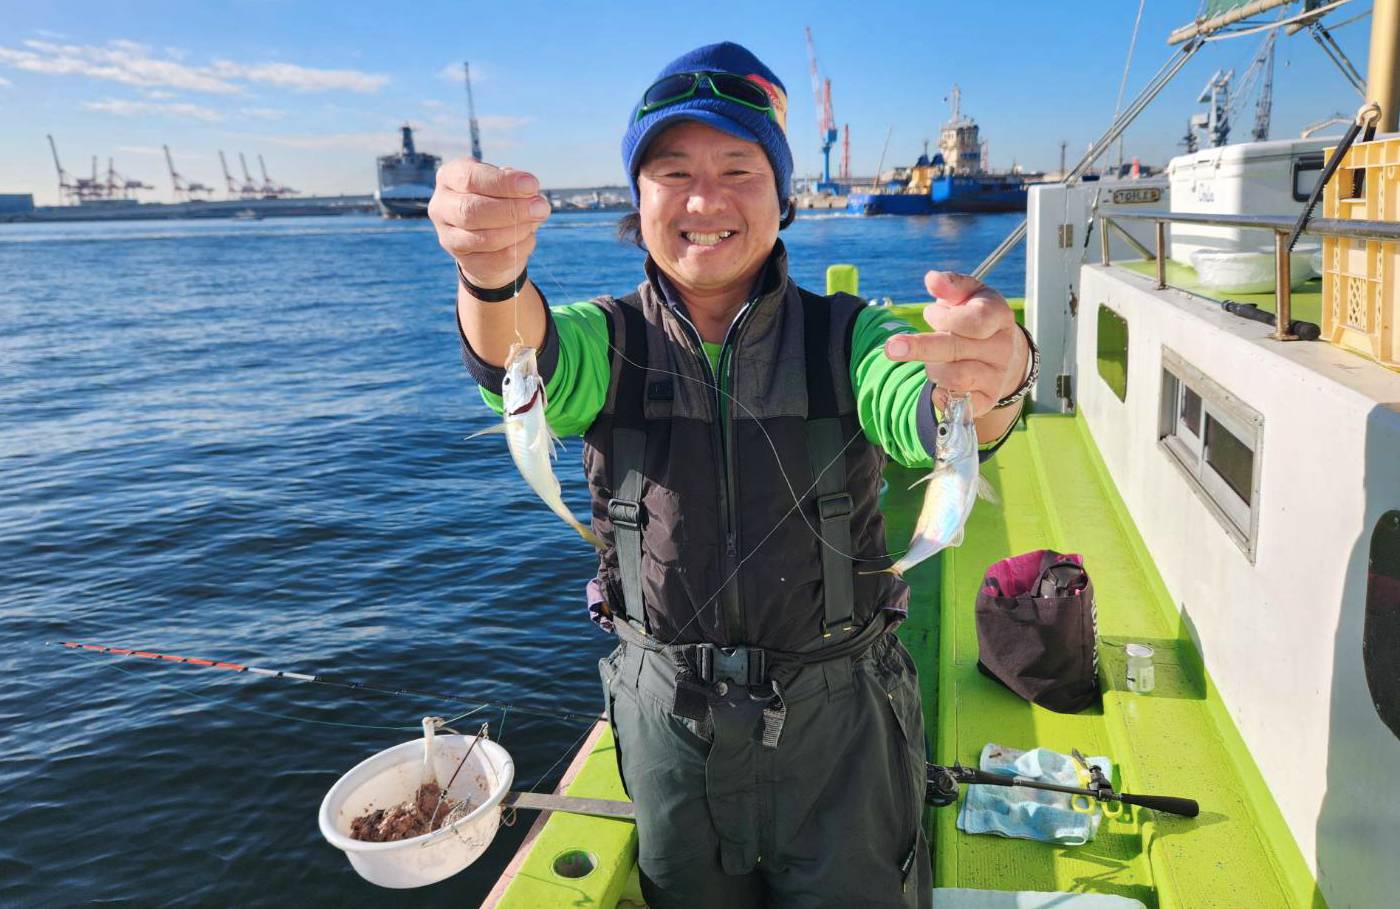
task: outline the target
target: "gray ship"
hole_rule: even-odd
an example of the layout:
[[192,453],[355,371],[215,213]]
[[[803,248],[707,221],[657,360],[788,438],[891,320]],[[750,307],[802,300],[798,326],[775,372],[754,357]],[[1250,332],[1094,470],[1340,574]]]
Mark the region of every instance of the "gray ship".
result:
[[442,161],[439,157],[416,151],[411,126],[405,125],[401,127],[402,147],[399,153],[378,157],[378,189],[375,197],[384,216],[395,218],[426,218],[428,204],[434,189],[436,171]]

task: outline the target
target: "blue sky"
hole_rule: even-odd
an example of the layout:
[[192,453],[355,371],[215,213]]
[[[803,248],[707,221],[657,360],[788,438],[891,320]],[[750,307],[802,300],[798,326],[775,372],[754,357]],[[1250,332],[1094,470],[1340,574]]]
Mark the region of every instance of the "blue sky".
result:
[[[547,187],[621,182],[618,146],[631,105],[665,61],[694,46],[726,38],[748,45],[785,81],[790,98],[789,133],[799,174],[821,165],[803,29],[811,25],[824,74],[832,79],[836,120],[850,125],[853,171],[873,173],[890,127],[894,127],[885,165],[910,162],[949,114],[944,98],[953,82],[961,86],[964,111],[978,120],[994,167],[1056,168],[1061,139],[1069,142],[1071,160],[1111,119],[1138,6],[1130,0],[1078,0],[1072,4],[1013,0],[983,4],[863,2],[743,5],[706,2],[683,5],[601,3],[277,2],[90,2],[7,3],[0,34],[0,192],[33,192],[40,203],[56,202],[56,181],[44,134],[54,133],[66,170],[86,173],[93,155],[115,158],[118,172],[156,185],[147,201],[171,197],[160,144],[169,144],[185,177],[222,187],[217,151],[246,152],[255,177],[260,152],[273,178],[307,192],[372,192],[374,155],[395,149],[400,122],[420,128],[419,147],[449,158],[466,153],[467,133],[460,61],[470,60],[486,160],[536,172]],[[1279,41],[1272,138],[1294,136],[1305,125],[1357,107],[1360,99],[1304,33]],[[1217,67],[1243,72],[1258,47],[1258,37],[1242,37],[1206,47],[1127,134],[1126,153],[1160,165],[1173,154],[1201,87]],[[1164,36],[1195,15],[1195,2],[1147,2],[1129,81],[1129,98],[1170,55]],[[1336,37],[1364,74],[1369,19],[1337,30]],[[1357,0],[1331,15],[1338,23],[1368,9],[1369,0]],[[1246,137],[1253,104],[1236,123],[1235,138]]]

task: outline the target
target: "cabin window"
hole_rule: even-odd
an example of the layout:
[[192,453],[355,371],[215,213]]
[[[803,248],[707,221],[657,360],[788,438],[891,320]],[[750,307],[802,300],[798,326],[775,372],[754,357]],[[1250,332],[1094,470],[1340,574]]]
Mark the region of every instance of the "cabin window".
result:
[[1128,324],[1123,317],[1106,306],[1099,305],[1097,320],[1097,363],[1100,376],[1120,401],[1125,401],[1128,381]]
[[1164,348],[1161,390],[1161,416],[1159,424],[1159,446],[1185,476],[1190,485],[1252,561],[1257,529],[1260,465],[1259,456],[1263,422],[1260,415],[1169,348]]
[[1365,620],[1363,634],[1363,660],[1370,694],[1381,719],[1396,736],[1400,738],[1400,510],[1390,510],[1381,516],[1372,533],[1368,563]]

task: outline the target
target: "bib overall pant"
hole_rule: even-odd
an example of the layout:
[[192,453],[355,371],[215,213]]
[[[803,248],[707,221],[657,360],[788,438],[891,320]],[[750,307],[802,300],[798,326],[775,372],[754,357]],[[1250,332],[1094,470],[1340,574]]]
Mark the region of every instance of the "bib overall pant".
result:
[[697,722],[674,714],[675,669],[669,656],[624,643],[599,663],[622,777],[637,812],[640,875],[643,894],[652,909],[688,907],[930,907],[933,885],[922,817],[925,754],[924,729],[916,672],[909,654],[893,634],[885,633],[858,656],[798,668],[780,688],[787,713],[777,747],[765,747],[763,712],[774,694],[770,686],[751,686],[729,679],[718,679],[705,690],[706,718]]
[[636,809],[642,891],[651,907],[925,907],[931,904],[931,871],[922,822],[926,738],[913,660],[892,633],[907,609],[908,589],[897,576],[869,571],[890,565],[878,500],[885,456],[861,431],[850,378],[851,333],[861,300],[810,294],[789,281],[780,243],[752,300],[738,313],[714,369],[682,308],[672,304],[652,263],[638,292],[621,299],[603,298],[613,352],[608,402],[585,435],[585,469],[593,499],[593,528],[604,542],[599,566],[602,612],[623,643],[600,665],[621,775]]

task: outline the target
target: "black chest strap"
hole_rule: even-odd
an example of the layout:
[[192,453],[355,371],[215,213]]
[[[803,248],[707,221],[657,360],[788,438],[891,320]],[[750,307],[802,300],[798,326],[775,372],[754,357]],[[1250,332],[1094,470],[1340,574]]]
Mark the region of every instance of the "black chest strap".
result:
[[[821,537],[824,614],[819,633],[824,638],[851,633],[854,619],[854,574],[851,523],[853,500],[846,487],[846,444],[831,363],[832,301],[801,290],[804,307],[804,336],[808,406],[806,429],[809,461],[815,482],[818,527]],[[641,585],[641,540],[646,518],[641,500],[646,447],[647,325],[639,307],[641,298],[635,293],[618,301],[624,334],[612,426],[612,450],[609,470],[614,491],[607,508],[613,527],[625,617],[646,624]],[[848,369],[850,336],[856,310],[852,309],[850,317],[843,322],[846,355],[841,361]]]
[[[847,477],[844,434],[831,367],[831,347],[832,307],[830,299],[803,291],[804,334],[808,407],[806,426],[808,455],[814,481],[821,550],[824,613],[820,633],[823,638],[851,633],[854,616],[854,585],[851,522],[853,500],[846,487]],[[846,348],[849,349],[849,328],[847,324]],[[842,361],[849,368],[849,354]]]
[[639,308],[640,296],[634,293],[616,302],[622,317],[624,334],[612,426],[612,449],[609,467],[613,496],[608,503],[608,513],[612,526],[624,601],[622,622],[629,618],[646,623],[641,588],[641,535],[645,520],[641,501],[646,447],[646,429],[644,394],[646,386],[647,342],[647,325]]

